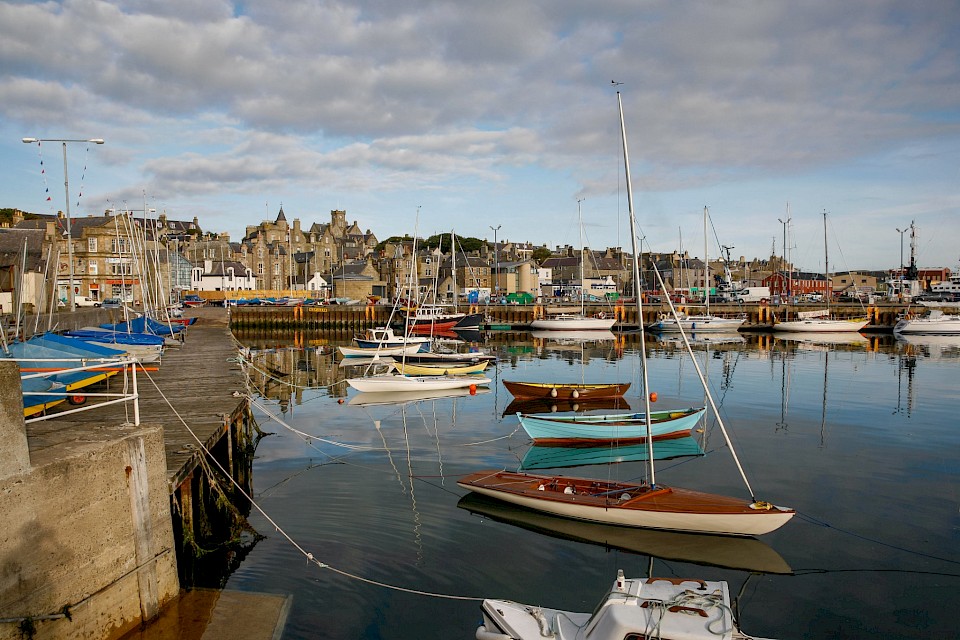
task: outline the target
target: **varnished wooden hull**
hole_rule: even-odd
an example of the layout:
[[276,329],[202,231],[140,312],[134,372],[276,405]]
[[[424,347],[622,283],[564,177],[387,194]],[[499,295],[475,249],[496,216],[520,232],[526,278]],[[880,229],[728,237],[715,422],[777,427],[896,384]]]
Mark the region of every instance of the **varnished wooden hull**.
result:
[[512,395],[517,398],[529,399],[546,398],[562,400],[581,399],[611,398],[623,396],[632,383],[544,383],[508,381],[504,380],[503,384]]
[[670,487],[593,480],[585,478],[540,475],[488,470],[462,477],[457,484],[463,488],[521,506],[564,517],[618,525],[724,535],[761,535],[776,530],[790,520],[796,513],[791,509],[724,496]]

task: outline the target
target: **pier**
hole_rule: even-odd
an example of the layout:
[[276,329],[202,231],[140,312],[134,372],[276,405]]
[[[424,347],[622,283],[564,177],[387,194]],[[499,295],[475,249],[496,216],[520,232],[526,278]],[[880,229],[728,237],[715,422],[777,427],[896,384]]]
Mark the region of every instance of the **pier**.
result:
[[[0,640],[27,638],[122,638],[158,616],[161,609],[179,602],[181,585],[190,586],[200,558],[240,535],[247,506],[224,472],[248,490],[256,426],[249,409],[242,370],[236,360],[237,352],[223,308],[192,310],[201,319],[189,328],[182,348],[167,348],[159,368],[149,365],[136,375],[141,424],[134,424],[132,401],[23,425],[18,368],[14,362],[0,363],[0,431],[4,444],[0,459],[0,512],[4,513],[4,535],[0,537],[0,558],[5,568],[0,586]],[[287,604],[282,598],[212,598],[220,609],[234,601],[245,610],[257,610],[274,624],[261,636],[268,639],[283,622]],[[221,626],[237,616],[222,612],[212,616]],[[109,380],[112,392],[123,383],[119,375]],[[218,465],[202,455],[202,447],[210,450]]]
[[[291,330],[356,331],[387,324],[391,316],[391,306],[376,304],[369,305],[281,306],[248,306],[230,307],[230,327],[239,330]],[[525,305],[474,305],[460,309],[472,313],[483,312],[487,319],[484,329],[526,329],[536,319],[555,313],[580,311],[580,307],[567,304],[529,304]],[[824,308],[822,304],[782,304],[778,305],[721,303],[710,305],[711,314],[733,317],[745,314],[747,319],[741,329],[750,331],[772,331],[775,322],[802,312]],[[588,304],[583,311],[586,315],[608,314],[618,319],[614,330],[632,330],[655,323],[662,315],[671,313],[666,303],[643,304],[643,319],[638,318],[636,306],[632,303]],[[853,303],[834,304],[830,307],[833,315],[840,318],[868,317],[871,323],[863,330],[869,332],[891,332],[898,316],[907,310],[908,306],[900,303],[881,302],[865,306]],[[699,313],[704,311],[703,305],[675,304],[678,312]],[[399,323],[399,316],[392,319]]]

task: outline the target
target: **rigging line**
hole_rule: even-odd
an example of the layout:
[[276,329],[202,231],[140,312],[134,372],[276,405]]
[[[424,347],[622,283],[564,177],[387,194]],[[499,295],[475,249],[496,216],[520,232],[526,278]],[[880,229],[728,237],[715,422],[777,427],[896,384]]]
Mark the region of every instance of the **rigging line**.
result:
[[859,539],[870,542],[892,549],[918,556],[950,563],[960,565],[960,560],[954,560],[917,551],[904,547],[895,545],[851,531],[851,530],[836,527],[826,521],[815,518],[805,513],[797,511],[797,515],[811,524],[834,530]]
[[251,396],[247,395],[247,399],[255,406],[268,415],[279,424],[293,433],[300,436],[305,439],[313,440],[345,448],[351,450],[375,450],[375,448],[364,445],[353,445],[327,439],[301,431],[291,426],[285,422],[279,417],[272,414],[267,407]]
[[802,569],[793,571],[792,575],[800,577],[802,576],[837,573],[855,573],[859,572],[868,573],[900,573],[918,575],[926,575],[955,578],[960,578],[960,574],[941,572],[905,569],[891,569]]
[[483,601],[483,597],[451,595],[413,589],[367,578],[330,565],[317,559],[280,526],[253,498],[232,476],[204,445],[204,444],[173,405],[150,374],[144,371],[147,378],[153,385],[163,400],[197,443],[202,451],[230,481],[236,489],[249,503],[258,512],[271,524],[280,535],[284,538],[309,562],[314,564],[319,568],[329,570],[339,575],[372,585],[402,592],[444,599],[467,601]]

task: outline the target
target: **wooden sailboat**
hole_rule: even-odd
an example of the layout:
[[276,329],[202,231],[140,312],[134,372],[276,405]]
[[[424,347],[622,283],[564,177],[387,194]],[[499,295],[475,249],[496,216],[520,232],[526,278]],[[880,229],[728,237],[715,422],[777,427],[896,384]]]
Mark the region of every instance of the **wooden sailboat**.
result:
[[[551,414],[529,414],[517,413],[521,426],[534,441],[540,443],[574,443],[614,441],[624,443],[643,441],[648,437],[648,423],[646,414],[638,413],[561,415]],[[678,438],[689,435],[691,430],[704,415],[705,407],[653,412],[650,422],[651,431],[650,436],[653,440]]]
[[[737,456],[705,379],[684,332],[681,332],[711,408],[751,497],[743,499],[660,485],[656,481],[653,450],[652,423],[644,334],[640,333],[641,372],[643,383],[649,457],[649,483],[635,483],[562,476],[541,476],[497,470],[480,471],[461,478],[457,484],[463,488],[526,507],[565,517],[620,525],[728,535],[759,535],[780,528],[795,515],[794,510],[756,499]],[[625,126],[620,95],[618,91],[631,238],[634,256],[639,256],[636,244],[636,228]],[[638,260],[634,260],[634,281],[640,283]],[[638,317],[642,317],[642,296],[636,296]],[[660,278],[661,288],[666,289]]]
[[504,387],[518,399],[534,399],[589,400],[601,398],[607,398],[622,397],[632,383],[555,383],[512,381],[503,380]]

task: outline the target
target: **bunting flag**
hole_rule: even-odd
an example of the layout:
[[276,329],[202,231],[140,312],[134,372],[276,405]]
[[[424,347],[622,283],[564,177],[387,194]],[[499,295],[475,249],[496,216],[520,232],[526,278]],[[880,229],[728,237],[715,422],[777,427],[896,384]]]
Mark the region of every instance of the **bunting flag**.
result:
[[47,202],[52,202],[52,197],[50,194],[42,152],[42,143],[37,141],[39,162],[41,169],[40,173],[43,181],[45,200]]

